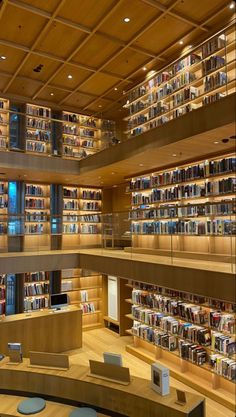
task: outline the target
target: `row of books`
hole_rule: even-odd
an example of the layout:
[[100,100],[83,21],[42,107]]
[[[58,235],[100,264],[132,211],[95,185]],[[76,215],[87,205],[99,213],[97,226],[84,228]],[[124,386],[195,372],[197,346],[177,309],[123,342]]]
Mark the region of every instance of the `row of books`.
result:
[[5,300],[6,296],[6,291],[5,287],[0,287],[0,301],[3,300]]
[[235,354],[236,352],[236,342],[235,337],[231,337],[227,335],[223,335],[220,333],[212,332],[211,349],[216,352],[231,356]]
[[139,209],[132,210],[129,214],[129,219],[133,220],[152,219],[164,218],[187,217],[209,216],[226,215],[232,215],[236,214],[236,201],[232,200],[223,200],[218,203],[210,204],[197,204],[195,205],[189,204],[185,206],[171,205],[164,205],[157,208],[143,209],[145,210]]
[[89,303],[80,304],[80,308],[81,308],[83,313],[94,313],[96,311],[95,306],[93,302],[87,302]]
[[0,207],[1,209],[6,208],[7,208],[8,204],[8,201],[5,195],[3,196],[4,195],[0,195]]
[[218,87],[225,85],[228,80],[227,78],[227,74],[224,72],[220,71],[215,74],[210,76],[206,76],[204,80],[204,92],[208,92]]
[[7,146],[7,139],[2,137],[1,136],[1,130],[0,132],[0,148],[5,149]]
[[63,224],[63,233],[70,234],[78,234],[79,232],[79,225],[75,223],[75,224],[73,223],[71,224]]
[[64,280],[62,278],[61,285],[61,292],[64,292],[73,290],[73,281],[68,279]]
[[69,189],[64,187],[63,190],[63,196],[66,197],[78,198],[78,189],[76,188],[69,188]]
[[222,35],[217,36],[210,40],[202,46],[202,58],[205,58],[218,50],[224,48],[226,45],[227,38],[226,38],[225,34],[220,34]]
[[64,200],[63,205],[63,209],[66,210],[79,210],[80,208],[79,202],[76,200],[68,200],[70,201]]
[[79,147],[80,145],[80,139],[77,137],[69,136],[65,136],[64,134],[63,139],[63,144]]
[[44,190],[42,186],[35,185],[31,184],[25,184],[25,194],[28,195],[43,196],[44,194]]
[[0,100],[0,109],[6,109],[7,107],[7,101],[3,100]]
[[202,100],[202,105],[207,105],[215,102],[226,96],[226,94],[224,93],[217,92],[217,93],[209,95],[204,96]]
[[50,118],[51,116],[51,110],[48,108],[35,106],[27,105],[26,109],[26,113],[29,115],[41,117]]
[[204,365],[207,361],[207,353],[205,349],[197,344],[185,341],[186,340],[180,340],[179,343],[179,349],[180,357],[186,360],[188,360],[198,365]]
[[87,153],[83,150],[85,149],[79,150],[78,150],[74,148],[67,146],[66,145],[63,149],[63,155],[68,157],[79,158],[83,158],[87,156]]
[[5,223],[0,223],[0,235],[8,233],[7,232],[7,227]]
[[4,315],[6,311],[6,305],[5,301],[1,301],[0,304],[0,315]]
[[202,67],[203,75],[206,75],[211,72],[225,65],[225,58],[220,56],[214,55],[216,56],[211,56],[209,59],[202,62]]
[[89,299],[88,291],[86,290],[81,290],[80,293],[81,302],[87,302]]
[[3,194],[7,192],[6,184],[5,183],[1,183],[0,181],[0,194]]
[[50,307],[49,306],[49,300],[47,296],[45,297],[41,297],[25,298],[24,301],[24,310],[26,311],[33,310],[37,310]]
[[26,127],[29,128],[35,128],[45,130],[50,130],[51,128],[51,123],[42,119],[34,118],[27,118]]
[[37,224],[29,224],[25,225],[25,234],[41,234],[45,232],[44,224],[40,223],[35,223]]
[[194,220],[162,221],[143,222],[139,223],[136,222],[131,224],[131,233],[136,234],[145,234],[150,235],[155,234],[166,235],[164,234],[172,235],[176,234],[191,235],[236,235],[236,222],[232,220],[228,219],[212,219],[214,220],[200,221]]
[[151,314],[157,313],[143,306],[149,306],[156,309],[161,313],[178,317],[194,324],[201,325],[206,325],[217,331],[226,332],[229,334],[235,334],[235,318],[234,314],[228,314],[218,311],[211,311],[205,307],[194,304],[192,304],[168,297],[158,294],[142,294],[134,292],[132,295],[132,302],[142,301],[141,305],[134,304],[132,307],[132,314],[135,318],[147,323]]
[[232,381],[236,382],[236,361],[225,357],[221,355],[217,354],[211,354],[209,358],[209,362],[212,369],[215,373],[228,379]]
[[80,229],[80,233],[83,234],[96,234],[100,233],[100,229],[99,229],[98,225],[88,224],[81,224]]
[[129,284],[134,287],[132,293],[132,297],[134,297],[133,302],[139,304],[145,304],[152,308],[153,304],[146,304],[145,299],[140,298],[150,294],[153,297],[154,294],[164,296],[171,298],[178,299],[182,301],[193,302],[196,304],[202,304],[207,305],[207,307],[223,311],[233,312],[231,313],[236,312],[236,304],[228,303],[223,301],[210,298],[186,292],[174,290],[156,285],[150,284],[143,282],[129,281]]
[[5,274],[1,274],[0,277],[0,285],[6,285],[6,275]]
[[25,273],[25,278],[24,278],[26,283],[29,282],[35,282],[49,280],[49,272],[42,271],[39,271],[35,272]]
[[49,293],[49,287],[50,289],[49,283],[45,282],[41,283],[31,283],[24,286],[24,296],[31,296],[47,294]]
[[85,199],[100,200],[101,200],[101,192],[100,190],[96,191],[98,190],[82,190],[82,194],[81,198]]
[[41,211],[31,212],[32,211],[28,212],[26,210],[25,215],[25,221],[28,222],[46,222],[48,221],[48,217],[46,213]]
[[81,210],[85,210],[98,211],[101,209],[100,203],[93,201],[89,201],[87,202],[83,202],[81,209]]
[[131,180],[129,184],[129,191],[135,190],[153,188],[151,187],[173,184],[177,183],[184,182],[195,179],[201,179],[207,178],[212,175],[223,174],[225,173],[236,172],[236,157],[229,157],[218,160],[206,161],[196,165],[192,165],[185,168],[176,169],[171,171],[164,172],[159,174],[154,174],[143,177],[139,177]]
[[26,138],[28,140],[42,142],[46,142],[46,143],[50,142],[50,138],[51,136],[49,131],[43,131],[38,129],[38,130],[33,131],[29,128],[27,129]]
[[45,143],[37,142],[35,142],[27,141],[26,147],[26,151],[40,153],[47,153],[47,148]]
[[30,208],[43,209],[45,208],[45,199],[41,199],[37,198],[38,199],[30,198],[26,198],[25,201],[25,208],[28,209]]

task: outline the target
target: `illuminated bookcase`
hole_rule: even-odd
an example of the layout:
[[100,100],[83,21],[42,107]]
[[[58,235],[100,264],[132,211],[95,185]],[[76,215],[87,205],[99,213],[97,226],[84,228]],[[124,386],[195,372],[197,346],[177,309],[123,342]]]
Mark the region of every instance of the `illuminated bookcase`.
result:
[[33,310],[33,311],[42,309],[50,307],[49,306],[50,282],[50,273],[43,271],[36,272],[29,272],[24,274],[24,311],[29,311]]
[[83,312],[83,330],[90,330],[98,327],[102,327],[103,305],[103,279],[102,275],[96,272],[79,269],[66,269],[62,271],[61,292],[68,293],[70,299],[70,303],[80,306]]
[[0,98],[0,151],[8,150],[9,146],[9,100],[4,99]]
[[38,106],[31,104],[27,104],[26,107],[26,152],[34,153],[39,154],[51,154],[51,109],[46,107]]
[[50,185],[45,184],[41,184],[25,183],[25,230],[24,249],[28,250],[40,248],[45,250],[50,249]]
[[63,189],[63,236],[62,245],[63,249],[67,248],[71,248],[79,246],[80,242],[79,227],[79,210],[80,206],[79,201],[79,195],[80,191],[78,186],[64,186]]
[[142,175],[131,179],[128,190],[131,194],[132,211],[130,213],[132,240],[133,250],[164,254],[173,251],[177,253],[181,252],[190,257],[194,254],[205,253],[225,257],[235,252],[236,221],[235,192],[236,182],[235,178],[236,164],[235,154],[227,154],[206,160],[202,160],[155,172]]
[[80,244],[83,248],[87,246],[94,247],[101,245],[101,221],[102,199],[102,193],[101,189],[91,188],[80,188]]
[[150,363],[157,360],[169,368],[172,376],[194,388],[201,391],[211,397],[213,389],[216,400],[220,402],[226,400],[231,409],[234,402],[236,357],[235,352],[235,317],[236,305],[222,301],[173,290],[144,283],[130,281],[127,286],[132,288],[132,297],[124,301],[130,304],[131,313],[125,315],[130,320],[131,326],[126,332],[134,337],[133,344],[126,347],[127,351]]
[[4,274],[0,274],[0,318],[3,315],[5,315],[6,309],[6,275]]
[[146,81],[140,84],[130,91],[127,102],[124,107],[129,110],[129,115],[125,119],[128,123],[128,128],[126,132],[129,137],[135,136],[157,127],[173,119],[200,107],[216,101],[235,91],[235,34],[234,25],[232,25],[212,37],[202,44],[195,48],[191,49],[191,52],[186,52],[178,59],[158,72],[147,77]]
[[0,252],[6,250],[7,244],[7,222],[8,202],[8,184],[6,181],[0,180]]

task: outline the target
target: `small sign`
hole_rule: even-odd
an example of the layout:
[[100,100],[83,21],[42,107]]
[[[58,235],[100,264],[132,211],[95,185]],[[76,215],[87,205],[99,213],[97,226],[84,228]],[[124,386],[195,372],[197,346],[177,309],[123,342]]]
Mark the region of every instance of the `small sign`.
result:
[[151,365],[151,388],[157,392],[161,395],[164,396],[169,394],[169,369],[165,367],[158,363],[155,363]]

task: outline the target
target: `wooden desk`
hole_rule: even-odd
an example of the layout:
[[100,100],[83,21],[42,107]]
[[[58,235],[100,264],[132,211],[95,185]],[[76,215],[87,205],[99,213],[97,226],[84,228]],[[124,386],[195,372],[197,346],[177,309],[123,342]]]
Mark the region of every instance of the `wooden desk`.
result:
[[72,365],[68,371],[45,370],[28,367],[29,360],[25,359],[22,364],[16,365],[8,365],[6,357],[0,364],[0,391],[11,393],[21,392],[39,395],[49,398],[56,398],[56,401],[64,400],[66,402],[76,401],[84,404],[88,404],[102,411],[106,414],[113,413],[119,413],[120,416],[137,417],[204,417],[204,401],[203,397],[189,393],[186,394],[187,400],[187,404],[183,406],[175,405],[176,395],[175,389],[171,388],[169,396],[161,397],[150,388],[150,381],[136,377],[131,377],[131,383],[127,386],[120,385],[99,379],[88,377],[89,368],[81,365]]
[[8,342],[21,342],[22,344],[23,355],[27,357],[30,351],[41,351],[53,353],[58,353],[82,347],[82,311],[78,308],[74,306],[69,306],[67,309],[56,312],[49,310],[45,310],[37,312],[19,314],[5,317],[4,319],[0,321],[0,353],[8,354],[8,350],[7,346]]

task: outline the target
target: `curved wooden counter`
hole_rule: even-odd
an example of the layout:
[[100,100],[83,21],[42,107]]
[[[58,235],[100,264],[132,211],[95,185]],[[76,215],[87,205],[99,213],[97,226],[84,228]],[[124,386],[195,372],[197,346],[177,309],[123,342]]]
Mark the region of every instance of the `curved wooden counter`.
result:
[[55,398],[58,402],[62,401],[70,403],[76,402],[80,404],[88,404],[107,414],[114,413],[111,415],[135,417],[204,417],[204,412],[205,406],[203,397],[189,393],[186,394],[187,400],[187,404],[183,406],[175,404],[176,398],[176,393],[172,387],[169,396],[161,397],[150,388],[150,381],[136,377],[131,377],[131,385],[125,386],[93,378],[88,376],[89,368],[81,365],[72,365],[69,370],[62,371],[34,368],[28,367],[29,360],[25,359],[20,365],[13,365],[7,364],[8,359],[6,357],[0,364],[0,392],[11,393],[35,394],[40,395],[46,398]]

